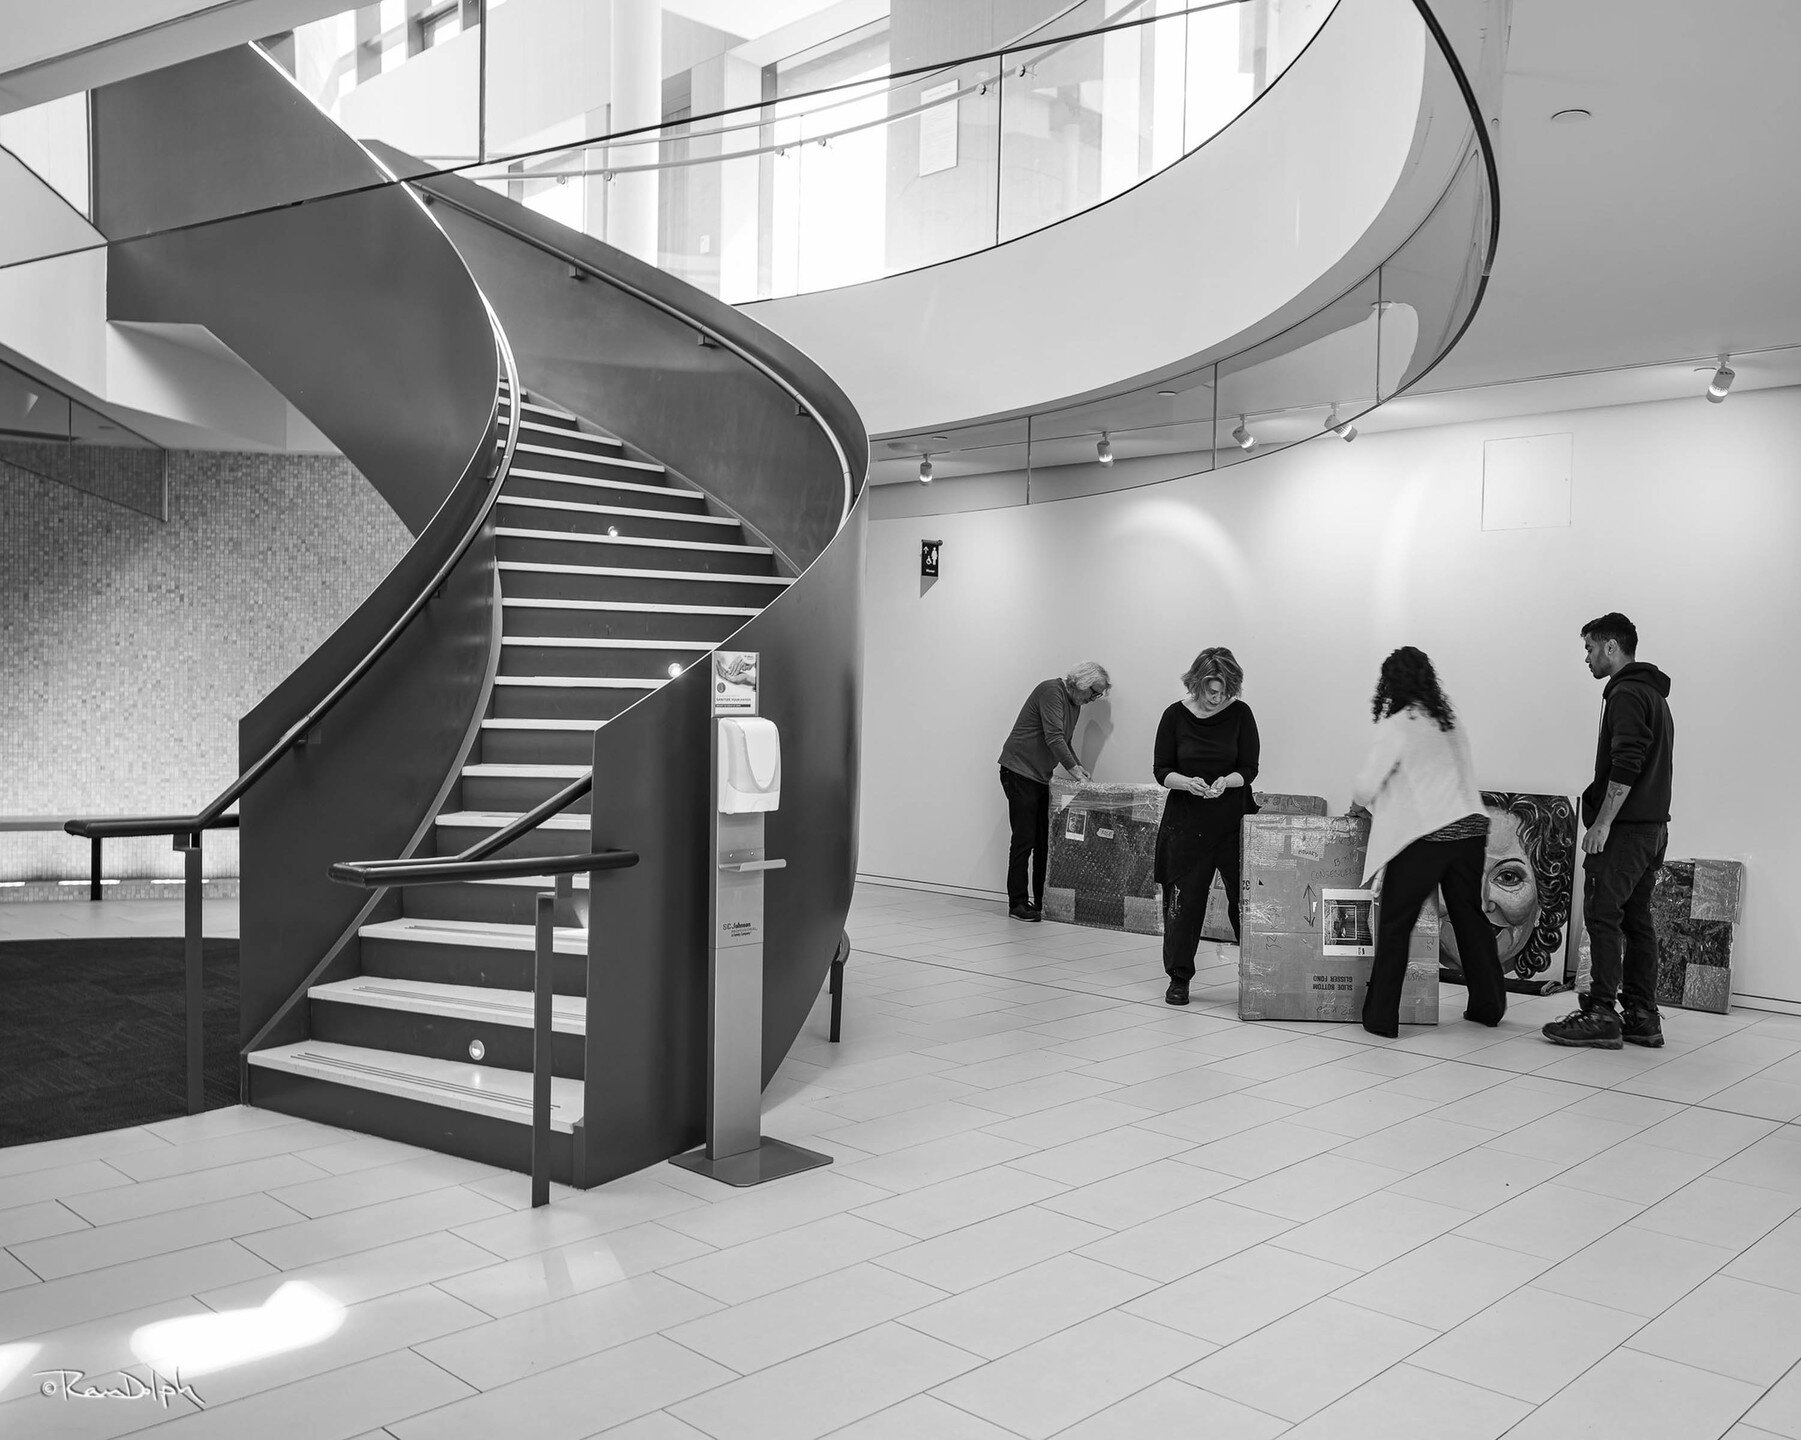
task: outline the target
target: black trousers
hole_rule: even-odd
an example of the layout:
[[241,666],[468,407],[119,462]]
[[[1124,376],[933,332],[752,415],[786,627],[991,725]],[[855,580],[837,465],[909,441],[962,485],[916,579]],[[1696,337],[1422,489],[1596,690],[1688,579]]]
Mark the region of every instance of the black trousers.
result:
[[[1007,887],[1010,908],[1026,904],[1041,905],[1045,888],[1050,816],[1050,787],[1001,766],[1000,781],[1008,803],[1010,835]],[[1028,894],[1028,857],[1031,862],[1030,889]]]
[[1426,899],[1442,888],[1469,992],[1465,1018],[1484,1023],[1497,1023],[1506,1011],[1506,994],[1493,928],[1482,911],[1486,842],[1481,836],[1457,841],[1414,841],[1386,864],[1380,901],[1376,951],[1362,1015],[1364,1029],[1389,1037],[1398,1034],[1400,1000],[1408,962],[1409,939]]
[[1240,936],[1241,851],[1237,824],[1217,837],[1175,841],[1165,852],[1171,876],[1162,886],[1164,932],[1163,945],[1164,969],[1172,980],[1188,983],[1195,973],[1195,958],[1205,919],[1210,891],[1216,874],[1222,877],[1235,944]]
[[1587,1008],[1613,1009],[1616,997],[1624,1010],[1656,1012],[1657,946],[1651,911],[1651,896],[1667,845],[1667,824],[1653,823],[1615,823],[1600,855],[1585,855],[1584,917],[1590,940],[1591,966]]

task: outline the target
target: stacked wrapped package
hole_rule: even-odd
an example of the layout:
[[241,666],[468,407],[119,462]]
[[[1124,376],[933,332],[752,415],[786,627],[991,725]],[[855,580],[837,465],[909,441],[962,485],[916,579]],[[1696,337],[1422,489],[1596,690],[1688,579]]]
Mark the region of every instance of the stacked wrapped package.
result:
[[[1659,952],[1655,994],[1658,1004],[1724,1014],[1730,1009],[1731,961],[1736,927],[1740,920],[1745,867],[1741,861],[1697,859],[1668,861],[1660,867],[1650,903]],[[1579,954],[1577,989],[1586,995],[1589,988],[1590,955],[1589,936],[1584,932]]]
[[[1374,952],[1378,910],[1372,895],[1361,883],[1369,831],[1364,818],[1266,814],[1246,818],[1243,829],[1242,947],[1240,952],[1239,1009],[1240,1019],[1356,1022],[1360,1017]],[[1428,903],[1411,934],[1399,1015],[1401,1024],[1438,1023],[1438,914]]]
[[[1159,785],[1080,783],[1053,778],[1051,824],[1044,908],[1045,919],[1099,928],[1155,935],[1162,934],[1161,898],[1153,878],[1157,833],[1168,792]],[[1266,813],[1325,815],[1328,807],[1322,797],[1256,792],[1256,802]],[[1232,940],[1221,883],[1216,879],[1208,905],[1207,938]]]
[[1167,791],[1156,785],[1077,783],[1053,779],[1051,820],[1044,918],[1106,929],[1161,934],[1160,906],[1152,876],[1157,832]]

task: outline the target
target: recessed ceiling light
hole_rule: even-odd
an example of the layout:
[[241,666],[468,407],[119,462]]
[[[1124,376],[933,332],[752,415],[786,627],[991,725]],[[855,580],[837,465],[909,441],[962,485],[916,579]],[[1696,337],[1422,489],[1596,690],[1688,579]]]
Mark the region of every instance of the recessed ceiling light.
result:
[[1171,389],[1161,389],[1157,391],[1158,396],[1171,397],[1176,396],[1179,392]]
[[1550,118],[1552,123],[1565,124],[1582,123],[1592,118],[1592,112],[1584,108],[1566,108],[1552,114]]
[[950,436],[943,434],[933,434],[930,438],[934,441],[949,442]]

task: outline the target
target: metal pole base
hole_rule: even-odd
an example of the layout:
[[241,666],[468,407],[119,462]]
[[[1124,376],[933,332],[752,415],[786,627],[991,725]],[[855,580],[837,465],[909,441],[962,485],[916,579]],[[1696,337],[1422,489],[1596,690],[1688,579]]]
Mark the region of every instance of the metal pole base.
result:
[[717,1159],[709,1158],[705,1146],[672,1158],[669,1163],[709,1177],[735,1187],[748,1187],[831,1164],[833,1157],[765,1136],[757,1148]]

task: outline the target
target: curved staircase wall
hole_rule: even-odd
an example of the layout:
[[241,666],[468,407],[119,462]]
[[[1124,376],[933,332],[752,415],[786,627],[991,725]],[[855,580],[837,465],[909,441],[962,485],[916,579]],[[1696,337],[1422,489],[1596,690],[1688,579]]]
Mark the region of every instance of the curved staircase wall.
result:
[[[485,501],[495,448],[499,365],[493,326],[469,272],[426,210],[297,92],[276,68],[245,46],[95,91],[97,211],[115,239],[109,248],[109,318],[202,324],[281,391],[336,444],[419,539],[355,613],[240,723],[240,763],[254,763],[369,652],[452,552]],[[472,546],[435,600],[301,747],[290,750],[241,802],[242,1036],[246,1042],[270,1020],[354,919],[365,898],[326,878],[334,860],[399,855],[426,820],[458,755],[485,687],[495,626],[492,534]],[[268,177],[292,154],[303,157],[301,189],[358,183],[380,187],[273,209]]]

